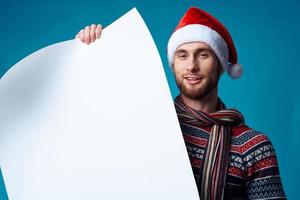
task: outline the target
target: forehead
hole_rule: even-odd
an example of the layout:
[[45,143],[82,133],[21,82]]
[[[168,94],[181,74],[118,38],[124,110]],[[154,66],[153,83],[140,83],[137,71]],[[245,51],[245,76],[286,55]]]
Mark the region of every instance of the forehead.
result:
[[202,49],[206,49],[212,51],[212,49],[206,44],[202,42],[187,42],[189,43],[185,43],[179,46],[176,50],[177,51],[184,50],[188,51],[191,50]]

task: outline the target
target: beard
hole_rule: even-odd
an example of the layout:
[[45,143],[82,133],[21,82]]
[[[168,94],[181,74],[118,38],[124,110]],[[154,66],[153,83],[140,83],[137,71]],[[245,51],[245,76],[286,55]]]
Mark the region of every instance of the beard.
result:
[[192,86],[187,84],[188,83],[184,83],[184,78],[175,77],[177,85],[181,93],[182,94],[187,97],[194,100],[199,100],[205,97],[217,87],[219,79],[220,76],[216,75],[212,77],[205,76],[200,83]]

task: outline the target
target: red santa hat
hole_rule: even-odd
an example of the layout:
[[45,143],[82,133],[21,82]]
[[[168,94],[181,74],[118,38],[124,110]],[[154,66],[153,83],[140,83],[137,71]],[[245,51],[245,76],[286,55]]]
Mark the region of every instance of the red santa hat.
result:
[[222,67],[227,71],[231,78],[236,79],[242,76],[243,71],[241,66],[237,62],[237,53],[232,39],[229,32],[227,30],[224,25],[220,23],[217,19],[208,13],[195,7],[191,7],[185,14],[180,21],[174,32],[171,36],[169,40],[167,49],[168,59],[170,66],[172,66],[174,61],[174,55],[177,48],[181,45],[185,43],[192,42],[202,42],[208,45],[214,52],[218,58]]

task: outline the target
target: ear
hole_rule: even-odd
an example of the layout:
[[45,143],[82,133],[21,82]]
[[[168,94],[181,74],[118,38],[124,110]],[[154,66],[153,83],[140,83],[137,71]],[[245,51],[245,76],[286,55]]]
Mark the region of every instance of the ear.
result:
[[218,68],[218,72],[219,76],[223,74],[225,70],[224,69],[221,65],[219,61]]
[[174,74],[175,74],[174,67],[174,63],[173,63],[169,65],[171,70],[173,73]]

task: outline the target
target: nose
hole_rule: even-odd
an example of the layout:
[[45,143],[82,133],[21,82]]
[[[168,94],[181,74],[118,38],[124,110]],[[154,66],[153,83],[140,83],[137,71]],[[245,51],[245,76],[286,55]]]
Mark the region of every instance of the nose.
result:
[[198,64],[197,59],[192,56],[191,56],[187,64],[186,70],[190,72],[194,72],[199,71],[200,67],[199,66],[199,62]]

